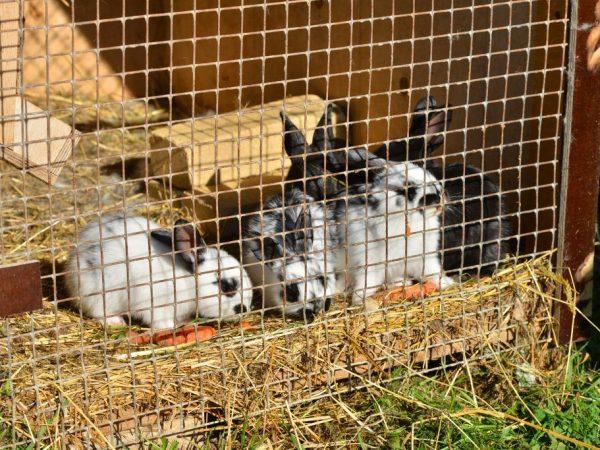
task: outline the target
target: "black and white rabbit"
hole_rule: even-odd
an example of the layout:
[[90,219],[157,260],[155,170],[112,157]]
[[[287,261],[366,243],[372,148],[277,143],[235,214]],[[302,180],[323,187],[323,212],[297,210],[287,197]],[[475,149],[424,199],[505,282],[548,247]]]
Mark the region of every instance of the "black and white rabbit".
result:
[[296,188],[292,188],[282,196],[277,195],[268,200],[261,211],[251,216],[244,226],[243,261],[255,287],[261,287],[264,307],[277,308],[288,317],[310,321],[319,312],[329,309],[333,296],[337,294],[334,268],[335,258],[330,246],[335,245],[336,239],[335,229],[330,223],[330,212],[312,198]]
[[245,271],[238,261],[223,250],[207,246],[193,225],[179,220],[174,229],[165,230],[152,221],[140,216],[127,217],[117,214],[105,216],[87,225],[79,234],[78,245],[68,258],[66,284],[77,305],[84,315],[97,320],[108,326],[126,325],[125,315],[140,320],[143,325],[158,329],[174,328],[197,316],[226,319],[249,310],[252,298],[252,285]]
[[[308,188],[317,180],[326,180],[328,184],[325,196],[322,183],[310,191],[320,199],[338,199],[328,202],[327,208],[333,210],[335,220],[329,229],[338,231],[338,241],[327,249],[336,248],[336,267],[339,292],[348,291],[353,292],[353,304],[359,303],[384,284],[407,285],[415,278],[421,280],[429,279],[440,289],[453,283],[452,279],[443,275],[439,258],[440,232],[439,216],[441,211],[441,187],[435,178],[421,167],[409,163],[386,168],[387,162],[363,148],[341,148],[329,143],[334,138],[328,133],[319,133],[311,146],[307,146],[302,133],[288,120],[284,117],[290,141],[286,142],[288,155],[302,155],[302,161],[318,161],[314,164],[298,165],[297,178],[301,178],[303,173],[309,172],[311,178],[303,185]],[[331,107],[329,105],[320,123],[324,129],[330,121]],[[331,180],[331,175],[340,181],[336,183]]]
[[338,276],[339,288],[353,293],[352,304],[360,304],[383,285],[393,286],[410,285],[414,279],[431,283],[439,290],[451,285],[455,282],[443,273],[439,252],[441,236],[440,221],[443,191],[438,180],[422,167],[411,163],[398,163],[377,171],[372,182],[349,186],[345,197],[338,200],[335,207],[335,221],[339,238],[337,268],[345,267],[345,272]]
[[450,273],[462,273],[477,274],[481,276],[491,275],[498,267],[499,263],[513,251],[514,240],[512,223],[506,216],[504,197],[499,191],[498,186],[485,174],[480,170],[467,164],[456,163],[441,167],[428,167],[429,171],[442,180],[447,201],[444,206],[443,223],[444,232],[442,245],[444,269]]
[[336,178],[331,175],[331,170],[327,169],[328,158],[333,158],[332,151],[346,147],[346,140],[335,137],[332,124],[332,117],[335,105],[329,103],[319,121],[313,135],[313,139],[310,145],[306,142],[305,136],[282,110],[280,114],[284,128],[284,148],[291,162],[290,168],[285,180],[285,190],[299,189],[314,199],[319,200],[332,197],[340,190],[340,184]]
[[[405,141],[392,142],[387,146],[380,147],[375,153],[394,162],[412,161],[417,164],[424,164],[428,171],[442,182],[446,199],[442,223],[443,228],[442,255],[444,270],[449,273],[461,272],[488,275],[494,272],[498,265],[512,250],[512,224],[506,217],[504,198],[491,178],[473,166],[467,164],[459,163],[438,167],[429,160],[434,150],[444,142],[444,132],[451,120],[451,111],[439,106],[433,97],[425,97],[417,103],[410,131],[408,150]],[[354,159],[352,169],[358,170],[361,166],[361,160]]]

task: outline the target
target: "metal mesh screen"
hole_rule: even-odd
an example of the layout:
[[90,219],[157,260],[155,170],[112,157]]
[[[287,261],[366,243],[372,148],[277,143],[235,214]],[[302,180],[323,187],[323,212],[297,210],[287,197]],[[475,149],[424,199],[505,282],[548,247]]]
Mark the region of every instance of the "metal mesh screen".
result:
[[[0,0],[3,129],[3,158],[0,162],[0,259],[3,264],[40,260],[45,309],[0,321],[0,379],[7,402],[0,410],[0,444],[8,448],[27,443],[118,447],[198,429],[331,394],[353,373],[352,387],[391,376],[388,371],[399,365],[426,373],[432,361],[455,354],[476,359],[524,342],[523,320],[539,332],[549,322],[550,310],[509,289],[529,279],[515,263],[545,254],[556,246],[568,27],[568,0],[519,1],[433,0],[199,1]],[[47,427],[42,435],[33,436],[26,423]],[[281,125],[283,110],[294,127]],[[366,149],[382,157],[368,159]],[[455,205],[453,218],[444,212]]]

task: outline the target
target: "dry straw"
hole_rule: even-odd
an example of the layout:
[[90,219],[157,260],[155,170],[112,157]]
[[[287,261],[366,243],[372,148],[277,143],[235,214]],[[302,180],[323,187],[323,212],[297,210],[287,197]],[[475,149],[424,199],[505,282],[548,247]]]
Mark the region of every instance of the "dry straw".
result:
[[[560,287],[568,300],[573,298],[572,288],[550,267],[549,254],[505,269],[492,278],[466,282],[443,293],[414,301],[388,301],[385,292],[374,299],[381,307],[371,312],[347,309],[339,301],[336,309],[311,324],[285,323],[280,319],[254,313],[248,318],[255,328],[249,332],[238,325],[222,325],[218,338],[201,344],[166,348],[132,346],[121,329],[106,332],[94,323],[82,321],[79,315],[48,305],[43,311],[5,321],[0,342],[0,370],[6,401],[0,403],[1,427],[10,429],[16,440],[37,439],[40,445],[56,444],[57,439],[76,445],[86,439],[101,447],[117,444],[115,436],[131,436],[130,429],[146,430],[150,433],[183,428],[203,428],[255,415],[268,417],[267,411],[303,403],[354,387],[378,383],[388,378],[392,367],[409,366],[419,371],[427,367],[428,361],[453,354],[485,356],[518,346],[532,346],[549,339],[551,306]],[[47,430],[41,437],[31,430]]]
[[[342,300],[325,316],[311,324],[295,323],[254,312],[248,319],[255,327],[249,332],[237,324],[219,326],[218,338],[202,344],[165,348],[131,345],[122,329],[107,331],[50,301],[42,311],[0,322],[0,447],[18,442],[36,442],[38,446],[109,447],[155,435],[228,426],[235,420],[253,416],[267,424],[274,409],[287,410],[290,422],[300,424],[292,431],[299,435],[307,432],[293,406],[388,379],[393,367],[411,367],[420,372],[428,367],[429,361],[453,354],[475,358],[520,346],[532,346],[549,338],[553,297],[559,288],[570,303],[574,295],[571,286],[553,272],[548,255],[506,268],[492,278],[468,282],[426,299],[401,302],[384,293],[371,300],[369,311],[345,308]],[[170,202],[150,198],[143,173],[131,181],[121,179],[123,162],[145,155],[149,145],[147,122],[165,120],[165,111],[143,102],[97,105],[84,99],[52,96],[48,106],[54,115],[74,124],[85,133],[57,183],[51,187],[0,161],[0,197],[3,233],[0,254],[4,263],[35,257],[44,263],[45,293],[49,300],[61,300],[59,273],[78,229],[99,214],[127,207],[169,226],[176,217],[190,217],[190,212],[173,206]],[[319,423],[319,414],[308,407],[302,414],[304,423]]]

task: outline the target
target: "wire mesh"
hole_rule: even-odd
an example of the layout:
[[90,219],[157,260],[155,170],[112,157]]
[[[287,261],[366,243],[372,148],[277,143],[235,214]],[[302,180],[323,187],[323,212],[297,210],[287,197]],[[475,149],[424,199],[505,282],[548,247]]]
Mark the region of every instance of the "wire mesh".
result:
[[[353,372],[352,387],[363,385],[401,364],[423,374],[440,358],[460,353],[449,365],[522,344],[524,317],[532,330],[545,330],[551,316],[546,307],[513,290],[518,283],[529,283],[530,266],[496,270],[497,277],[479,279],[482,254],[489,250],[492,266],[545,255],[556,246],[569,4],[567,0],[513,1],[440,0],[436,1],[191,1],[0,0],[0,5],[17,5],[24,22],[2,19],[2,36],[18,33],[19,53],[9,57],[3,46],[2,68],[13,66],[19,83],[2,86],[2,98],[17,97],[23,111],[3,118],[19,125],[26,157],[40,151],[60,174],[52,185],[32,176],[33,169],[0,161],[0,257],[3,265],[33,259],[42,263],[45,310],[4,320],[0,333],[0,378],[7,401],[0,419],[0,443],[11,448],[26,443],[121,447],[209,426],[331,394]],[[449,285],[438,295],[402,299],[404,282],[430,280],[437,288]],[[41,109],[46,133],[41,148],[26,124],[34,115],[31,105]],[[70,140],[73,152],[67,160],[50,161],[52,141]],[[78,134],[54,136],[52,118],[70,126]],[[31,437],[23,423],[44,424],[44,434]],[[351,159],[367,148],[384,159]],[[282,109],[296,128],[282,126]],[[323,198],[307,195],[322,187]],[[409,163],[413,147],[422,152]],[[297,154],[285,155],[295,142]],[[501,244],[511,255],[496,253]],[[186,334],[174,330],[186,324]]]

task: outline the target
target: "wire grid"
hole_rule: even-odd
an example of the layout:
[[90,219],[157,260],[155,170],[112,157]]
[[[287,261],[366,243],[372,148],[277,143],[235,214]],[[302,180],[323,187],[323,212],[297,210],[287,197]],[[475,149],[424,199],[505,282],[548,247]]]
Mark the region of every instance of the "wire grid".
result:
[[[241,242],[223,238],[221,223],[232,224],[240,235],[244,218],[252,215],[244,201],[246,191],[257,190],[260,203],[281,188],[288,163],[281,149],[265,148],[269,138],[282,132],[271,132],[258,125],[258,154],[246,162],[254,176],[253,188],[243,188],[242,138],[218,135],[213,144],[213,162],[206,168],[192,158],[192,177],[202,171],[212,174],[212,186],[195,186],[197,190],[182,189],[176,178],[191,176],[187,170],[153,174],[152,167],[156,130],[166,129],[166,141],[173,141],[173,126],[182,124],[191,130],[183,147],[192,149],[201,137],[193,122],[200,117],[217,132],[225,116],[242,131],[246,107],[261,105],[260,115],[277,114],[291,96],[304,96],[301,132],[310,134],[311,93],[340,105],[346,114],[341,124],[351,146],[366,145],[372,150],[393,141],[406,139],[413,106],[422,96],[433,95],[454,118],[442,132],[444,144],[434,155],[437,162],[463,162],[479,168],[500,187],[507,209],[500,219],[513,223],[517,257],[537,256],[555,247],[567,34],[568,1],[363,1],[215,2],[126,2],[27,0],[19,3],[26,20],[19,32],[25,46],[17,61],[22,73],[18,92],[44,110],[82,132],[81,140],[52,188],[32,177],[28,172],[1,161],[1,256],[3,264],[35,258],[42,262],[45,299],[58,305],[56,324],[43,330],[30,317],[30,331],[15,331],[6,320],[2,338],[8,357],[1,371],[8,380],[23,368],[10,357],[20,338],[30,342],[32,353],[27,365],[32,375],[30,388],[42,415],[54,410],[39,397],[39,387],[44,385],[33,367],[42,359],[54,359],[56,384],[63,385],[63,359],[91,351],[104,353],[106,371],[113,370],[111,348],[124,337],[107,331],[96,333],[96,341],[84,340],[90,322],[78,311],[79,346],[36,356],[36,336],[42,332],[63,333],[58,314],[71,298],[64,285],[66,256],[80,243],[78,233],[95,218],[117,212],[137,215],[168,229],[181,217],[206,230],[215,230],[206,240],[236,255],[242,251]],[[202,426],[223,420],[206,405],[201,396],[165,408],[159,403],[158,398],[151,412],[159,415],[167,410],[182,417],[195,407]],[[158,350],[137,369],[135,360],[121,363],[132,370],[160,371]],[[88,445],[98,437],[90,426],[73,430],[62,424],[59,435],[79,432]],[[499,295],[496,306],[470,315],[498,312],[498,328],[507,332],[515,325],[500,322],[503,300]],[[141,428],[143,411],[137,407],[135,385],[130,392],[135,428]],[[264,309],[250,313],[264,332],[272,319]],[[223,358],[218,366],[200,370],[195,380],[202,391],[202,377],[225,370]],[[93,403],[85,385],[86,368],[82,361],[84,413]],[[232,141],[238,152],[226,160],[218,150]],[[236,316],[232,330],[241,336],[240,351],[244,355],[244,335],[238,326],[244,317]],[[105,410],[118,409],[109,382]],[[213,202],[212,218],[193,205]],[[290,403],[297,402],[291,374],[287,380]],[[217,319],[217,332],[228,334],[232,325]],[[347,320],[354,320],[340,299],[336,300]],[[434,320],[425,319],[422,332],[427,335]],[[177,434],[161,427],[159,418],[157,435]],[[344,350],[331,343],[330,357]],[[305,340],[310,348],[310,325],[306,325]],[[15,434],[10,445],[18,445],[22,438]],[[445,344],[467,341],[463,335]],[[109,429],[114,433],[117,427],[110,418]],[[232,179],[221,179],[228,168]],[[179,350],[174,349],[175,372]],[[376,376],[371,366],[366,377]]]

